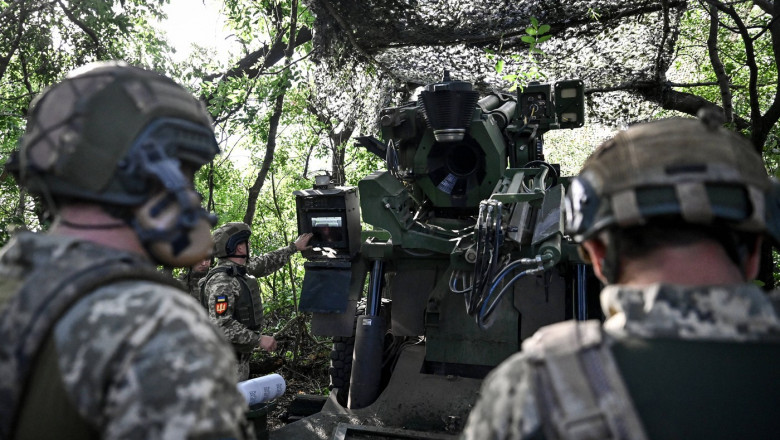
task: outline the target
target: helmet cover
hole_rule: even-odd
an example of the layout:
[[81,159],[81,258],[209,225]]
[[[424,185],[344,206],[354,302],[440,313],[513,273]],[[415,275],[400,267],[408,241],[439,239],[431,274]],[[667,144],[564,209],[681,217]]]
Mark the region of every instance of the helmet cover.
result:
[[250,226],[242,222],[230,222],[221,226],[215,230],[213,235],[214,245],[214,256],[220,258],[230,257],[235,256],[235,252],[238,245],[243,242],[248,242],[251,234]]
[[773,185],[768,176],[761,158],[745,138],[710,121],[681,118],[671,118],[633,126],[600,145],[586,161],[579,175],[571,183],[566,199],[566,231],[578,243],[609,227],[626,227],[642,225],[660,217],[674,217],[685,223],[708,225],[719,223],[741,231],[762,233],[774,231],[771,211],[778,202],[771,196]]
[[92,63],[75,70],[35,99],[32,105],[25,135],[20,139],[18,172],[20,184],[34,194],[46,193],[58,196],[123,205],[136,205],[149,199],[152,186],[148,173],[137,172],[136,165],[126,157],[139,136],[157,119],[183,122],[175,129],[176,135],[164,150],[167,156],[199,166],[210,161],[219,151],[211,126],[210,116],[202,103],[194,98],[191,93],[167,77],[117,61]]

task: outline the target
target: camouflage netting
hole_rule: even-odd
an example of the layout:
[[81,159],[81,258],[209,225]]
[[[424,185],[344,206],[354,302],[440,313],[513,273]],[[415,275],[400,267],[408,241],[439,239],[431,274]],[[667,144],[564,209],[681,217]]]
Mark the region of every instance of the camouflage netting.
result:
[[[648,107],[643,100],[621,90],[647,82],[662,80],[673,53],[679,19],[686,6],[686,1],[650,1],[630,2],[602,0],[567,2],[556,0],[527,1],[503,0],[485,0],[478,2],[457,0],[306,0],[307,5],[317,17],[314,26],[314,58],[320,65],[315,81],[319,89],[317,100],[341,120],[354,120],[359,130],[370,131],[380,107],[408,100],[416,87],[440,80],[446,68],[454,78],[474,82],[481,91],[497,90],[506,91],[513,85],[502,76],[528,72],[532,79],[550,83],[559,79],[582,78],[586,83],[590,118],[620,124],[646,116]],[[549,26],[552,38],[538,46],[545,54],[529,57],[529,45],[522,41],[532,17]],[[499,59],[505,62],[502,73],[497,72],[495,66]]]

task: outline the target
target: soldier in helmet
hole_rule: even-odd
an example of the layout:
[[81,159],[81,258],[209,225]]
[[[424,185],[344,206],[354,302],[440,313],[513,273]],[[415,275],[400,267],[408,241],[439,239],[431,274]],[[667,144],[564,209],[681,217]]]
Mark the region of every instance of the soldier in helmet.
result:
[[776,362],[780,353],[780,321],[766,294],[752,282],[758,270],[762,238],[778,239],[778,188],[768,177],[761,159],[741,136],[723,129],[712,117],[700,120],[676,118],[636,125],[608,140],[594,152],[568,190],[566,212],[568,234],[581,245],[596,273],[606,286],[600,294],[606,321],[566,322],[545,327],[523,343],[522,351],[501,364],[486,380],[464,433],[465,439],[574,438],[771,438],[780,433],[780,419],[776,414],[780,391]]
[[303,234],[290,245],[267,254],[250,258],[249,245],[250,229],[247,224],[240,222],[231,222],[223,225],[214,232],[214,256],[220,260],[201,281],[201,303],[207,308],[210,318],[221,328],[232,345],[238,359],[237,371],[239,381],[249,378],[249,362],[254,349],[259,348],[269,352],[276,350],[276,341],[274,337],[260,334],[263,322],[263,308],[258,283],[255,277],[269,274],[285,265],[296,251],[305,250],[312,234]]
[[77,69],[37,98],[31,108],[26,132],[8,166],[20,185],[39,196],[56,218],[48,233],[18,233],[0,252],[0,396],[0,438],[34,439],[49,438],[249,438],[245,420],[246,403],[235,387],[235,372],[221,332],[213,327],[198,303],[189,298],[175,280],[158,272],[157,265],[188,266],[207,256],[211,249],[210,228],[216,219],[203,209],[192,182],[194,172],[219,152],[207,110],[189,92],[165,76],[119,62],[99,62]]

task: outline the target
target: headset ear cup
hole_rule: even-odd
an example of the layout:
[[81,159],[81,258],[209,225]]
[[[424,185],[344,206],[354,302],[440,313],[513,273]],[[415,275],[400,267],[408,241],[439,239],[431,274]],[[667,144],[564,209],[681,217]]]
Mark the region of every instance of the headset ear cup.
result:
[[197,222],[195,226],[186,233],[189,243],[186,247],[176,252],[171,242],[167,241],[156,241],[150,242],[147,246],[150,253],[159,261],[167,265],[178,267],[188,267],[208,257],[212,251],[213,243],[211,239],[210,228],[210,223],[203,219]]
[[[190,266],[209,256],[213,247],[213,242],[211,236],[211,223],[208,215],[200,215],[194,225],[188,227],[181,224],[182,207],[169,193],[161,192],[148,200],[136,210],[136,224],[141,230],[141,236],[150,237],[143,242],[148,252],[160,263],[176,267],[185,267]],[[188,190],[187,197],[191,199],[192,206],[200,206],[200,199],[196,192]]]

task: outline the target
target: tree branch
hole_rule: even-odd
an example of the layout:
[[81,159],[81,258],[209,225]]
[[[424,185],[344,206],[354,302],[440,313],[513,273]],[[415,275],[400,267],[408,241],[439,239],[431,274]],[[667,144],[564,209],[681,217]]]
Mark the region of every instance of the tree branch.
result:
[[[257,200],[258,197],[272,163],[276,145],[276,138],[280,119],[282,115],[284,99],[289,83],[286,76],[290,72],[286,72],[281,79],[280,90],[276,98],[273,111],[269,121],[269,128],[265,155],[261,168],[255,181],[249,192],[247,208],[244,218],[244,223],[251,225],[255,213]],[[291,9],[291,16],[290,33],[288,39],[288,43],[284,51],[285,63],[286,67],[290,64],[296,45],[297,9],[298,4],[297,0],[292,0]]]
[[[750,114],[751,120],[755,122],[761,119],[760,105],[757,87],[758,69],[756,62],[753,42],[745,25],[736,11],[732,6],[727,6],[718,1],[712,0],[705,0],[707,3],[728,15],[734,22],[738,29],[745,48],[746,59],[745,63],[749,71],[749,79],[748,83]],[[759,145],[756,130],[752,130],[751,137],[760,155],[762,153],[763,139]]]
[[[771,36],[774,60],[776,67],[780,61],[780,19],[780,1],[774,1],[774,8],[772,12],[772,20],[768,27]],[[764,115],[764,123],[770,126],[774,126],[780,118],[780,75],[776,75],[775,94],[772,103]]]
[[[23,34],[24,26],[23,27],[28,15],[28,11],[21,7],[16,28],[16,32],[14,40],[11,43],[7,54],[0,58],[0,80],[4,77],[11,59],[18,48]],[[12,8],[7,9],[11,10]]]
[[723,105],[724,116],[727,122],[733,121],[733,104],[731,91],[729,87],[730,79],[727,74],[719,55],[718,41],[717,39],[719,26],[718,25],[718,10],[713,6],[709,6],[710,22],[710,26],[707,44],[710,61],[717,79]]
[[773,3],[777,3],[776,2],[771,2],[767,0],[755,0],[752,2],[766,13],[771,15],[773,12],[774,7]]
[[58,5],[59,5],[67,17],[88,35],[93,42],[95,47],[97,59],[101,59],[104,51],[101,44],[100,40],[96,33],[91,29],[83,22],[75,16],[75,14],[64,5],[61,0],[57,0]]
[[24,0],[14,0],[13,2],[6,7],[6,9],[1,12],[0,13],[0,19],[1,19],[7,15],[10,15],[11,11],[13,11],[15,7],[21,4]]
[[[284,57],[285,49],[287,45],[282,39],[281,36],[270,46],[266,45],[261,48],[246,55],[236,63],[235,67],[223,73],[217,73],[204,76],[204,81],[213,81],[218,78],[221,81],[231,78],[243,76],[251,77],[255,77],[264,70],[274,65]],[[295,40],[295,48],[312,40],[312,33],[310,28],[304,26],[298,30]],[[262,59],[262,65],[257,63]]]
[[[610,87],[592,88],[585,91],[586,95],[619,91],[623,91],[635,94],[648,101],[656,103],[666,110],[673,110],[694,116],[696,116],[699,109],[704,106],[710,106],[723,109],[714,103],[699,96],[684,92],[672,90],[670,84],[660,82],[647,80],[649,81],[635,81]],[[743,130],[751,128],[751,121],[737,115],[734,115],[733,121],[738,129]]]

